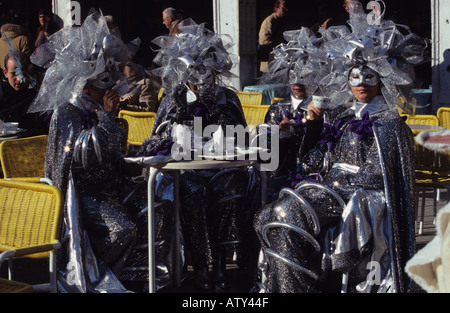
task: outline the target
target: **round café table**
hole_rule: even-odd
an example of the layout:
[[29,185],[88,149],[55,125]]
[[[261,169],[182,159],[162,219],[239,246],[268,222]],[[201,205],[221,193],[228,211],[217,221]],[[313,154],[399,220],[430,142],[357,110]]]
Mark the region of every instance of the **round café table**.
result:
[[[154,225],[155,191],[155,181],[157,176],[162,172],[169,172],[172,174],[174,187],[174,231],[178,232],[180,222],[179,209],[180,204],[179,183],[180,172],[184,170],[217,170],[232,168],[253,167],[258,170],[260,174],[261,192],[261,206],[265,205],[266,197],[266,177],[265,172],[261,170],[260,164],[255,160],[213,160],[172,161],[174,159],[161,157],[155,159],[155,157],[136,157],[132,158],[125,158],[126,163],[131,163],[138,164],[149,169],[148,184],[148,224],[149,282],[149,292],[154,293],[156,289],[155,282],[155,232]],[[175,235],[174,267],[175,275],[175,283],[178,288],[181,284],[181,260],[179,236],[177,232]]]

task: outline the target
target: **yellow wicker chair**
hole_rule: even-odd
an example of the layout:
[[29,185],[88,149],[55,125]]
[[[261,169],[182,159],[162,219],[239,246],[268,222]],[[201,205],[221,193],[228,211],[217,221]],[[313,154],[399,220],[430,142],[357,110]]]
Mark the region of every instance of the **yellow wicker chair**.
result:
[[412,129],[413,134],[416,135],[421,131],[427,130],[428,131],[432,130],[430,131],[437,130],[432,128],[428,129],[423,127],[421,128],[414,129],[414,125],[427,126],[439,126],[439,120],[437,116],[435,115],[410,115],[404,114],[406,115],[403,115],[407,117],[406,122]]
[[273,104],[282,100],[283,100],[283,98],[275,97],[271,99],[271,104]]
[[119,118],[122,118],[126,120],[128,124],[128,130],[127,141],[128,145],[135,146],[140,146],[144,140],[150,137],[152,132],[153,127],[156,115],[156,113],[152,112],[138,112],[122,110],[118,114]]
[[165,95],[165,90],[164,88],[160,88],[159,92],[158,93],[158,102],[161,102],[163,99]]
[[32,182],[46,181],[47,183],[52,184],[47,180],[45,180],[45,161],[48,138],[48,135],[47,135],[7,140],[0,143],[0,160],[4,178]]
[[400,106],[396,106],[396,108],[399,114],[402,115],[406,115],[407,114]]
[[446,128],[446,129],[450,129],[450,107],[440,107],[437,112],[437,116],[439,120],[440,124],[439,125]]
[[240,91],[236,92],[242,105],[262,105],[263,95],[262,93],[258,92],[249,92]]
[[247,124],[250,128],[257,126],[263,123],[264,123],[265,116],[268,110],[269,106],[267,105],[245,105],[243,104],[242,106]]
[[[425,192],[426,188],[433,190],[433,222],[435,221],[437,210],[437,202],[439,198],[441,188],[446,188],[450,193],[450,153],[432,151],[416,143],[415,144],[415,161],[416,177],[415,181],[417,190],[416,197],[417,204],[416,211],[416,220],[419,221],[419,227],[418,234],[421,235],[423,229],[425,205]],[[422,190],[422,203],[420,212],[418,211],[419,203],[419,190]]]
[[[440,194],[440,188],[449,188],[450,184],[450,178],[447,173],[450,169],[449,154],[441,153],[437,153],[415,143],[415,169],[416,177],[415,181],[416,189],[416,222],[419,222],[418,234],[421,235],[423,231],[424,216],[426,189],[433,189],[434,211],[434,217],[436,216],[437,206],[437,200]],[[416,115],[400,114],[407,117],[406,122],[411,128],[413,135],[417,135],[420,131],[436,131],[440,125],[440,119],[435,115]],[[419,213],[419,199],[420,191],[422,191],[422,205]]]
[[59,238],[61,225],[63,204],[61,191],[56,187],[45,184],[6,180],[0,178],[0,265],[8,259],[9,275],[9,280],[14,280],[13,259],[18,258],[49,258],[49,282],[32,286],[33,290],[39,292],[57,292],[56,277],[56,253],[60,246]]
[[[415,143],[415,148],[416,190],[417,188],[416,197],[416,219],[419,223],[418,233],[420,236],[423,232],[424,216],[426,189],[433,189],[433,218],[435,218],[437,213],[437,201],[440,196],[440,189],[443,188],[450,189],[450,179],[449,175],[450,165],[450,154],[446,153],[438,153],[425,148],[422,146]],[[436,131],[436,128],[420,128],[414,129],[414,125],[427,126],[440,126],[440,121],[438,117],[434,115],[406,115],[407,117],[406,123],[409,124],[412,129],[413,134],[416,135],[422,131]],[[419,213],[419,199],[420,191],[422,191],[422,200],[421,209]]]

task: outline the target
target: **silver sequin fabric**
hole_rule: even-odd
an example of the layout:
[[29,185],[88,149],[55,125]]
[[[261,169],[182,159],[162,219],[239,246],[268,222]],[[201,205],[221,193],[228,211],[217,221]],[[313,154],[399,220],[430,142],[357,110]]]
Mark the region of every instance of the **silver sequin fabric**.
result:
[[[308,175],[319,173],[321,178],[320,184],[336,192],[347,205],[343,206],[330,193],[318,188],[307,188],[297,191],[313,209],[320,225],[320,234],[314,235],[314,222],[305,209],[306,205],[292,196],[284,195],[260,210],[255,216],[254,223],[263,251],[274,250],[280,255],[305,269],[312,271],[317,276],[305,275],[302,271],[265,252],[261,268],[263,274],[262,291],[275,293],[308,292],[339,292],[342,286],[342,274],[349,276],[347,291],[354,292],[408,292],[414,287],[404,271],[405,262],[414,254],[414,154],[411,132],[397,112],[388,110],[371,115],[374,136],[368,136],[361,140],[356,133],[351,131],[348,122],[354,120],[354,116],[339,116],[343,123],[340,128],[341,132],[331,152],[328,144],[319,144],[300,160],[298,171],[306,179],[299,181],[298,187],[306,183]],[[297,226],[313,236],[321,248],[315,252],[312,244],[302,236],[282,228],[274,228],[264,234],[264,226],[273,222],[284,222]],[[380,280],[372,284],[368,282],[370,271],[364,267],[371,262],[379,262]],[[330,125],[334,125],[338,118],[329,118]]]

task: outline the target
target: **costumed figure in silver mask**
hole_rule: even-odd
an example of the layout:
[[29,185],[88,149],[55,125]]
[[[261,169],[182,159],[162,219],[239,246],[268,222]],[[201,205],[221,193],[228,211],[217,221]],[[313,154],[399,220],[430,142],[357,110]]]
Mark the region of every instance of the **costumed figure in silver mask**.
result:
[[[312,100],[312,95],[315,91],[315,80],[321,69],[320,58],[316,57],[310,58],[310,56],[322,52],[318,48],[322,41],[320,37],[316,37],[307,27],[301,28],[303,29],[284,32],[284,37],[287,43],[276,46],[272,52],[274,60],[270,62],[268,71],[261,77],[260,84],[282,84],[290,87],[291,93],[289,97],[272,104],[268,109],[265,118],[265,124],[278,126],[280,135],[279,150],[279,163],[278,170],[267,172],[268,188],[268,200],[275,200],[281,188],[286,187],[291,187],[288,183],[296,173],[296,168],[300,146],[309,145],[308,142],[314,143],[316,139],[311,136],[305,137],[306,128],[319,128],[315,131],[311,130],[311,135],[320,132],[323,123],[308,118],[308,106]],[[260,124],[259,129],[265,126]]]
[[[320,46],[326,56],[323,63],[324,67],[317,85],[316,95],[327,97],[330,102],[318,143],[308,151],[301,151],[297,174],[291,188],[282,188],[279,198],[258,212],[254,222],[262,247],[262,292],[387,292],[412,292],[415,286],[405,272],[405,263],[413,256],[415,247],[414,228],[414,146],[412,133],[398,113],[397,106],[411,112],[410,91],[413,85],[411,76],[412,66],[423,61],[426,41],[411,33],[404,27],[382,19],[382,13],[376,10],[367,14],[362,10],[355,10],[357,2],[353,2],[349,21],[352,31],[338,26],[321,31],[323,41]],[[324,109],[310,107],[310,114],[323,115]],[[370,5],[377,9],[383,3],[373,0]]]
[[[194,21],[187,19],[179,27],[180,33],[172,37],[162,36],[155,39],[154,43],[162,48],[153,61],[160,67],[154,70],[154,74],[161,77],[166,94],[157,112],[152,136],[145,140],[138,155],[149,156],[170,154],[178,140],[174,138],[174,129],[185,129],[190,139],[194,131],[194,121],[201,122],[201,131],[212,125],[218,126],[225,132],[226,126],[246,125],[244,114],[239,100],[235,92],[229,88],[224,80],[232,77],[233,55],[228,51],[232,46],[230,38],[216,34],[205,28],[204,24],[197,25]],[[240,241],[242,237],[240,224],[245,197],[247,185],[247,171],[239,169],[225,171],[183,171],[180,176],[181,214],[182,232],[186,248],[190,255],[195,274],[195,286],[200,289],[210,289],[212,285],[208,271],[209,264],[213,260],[214,284],[220,288],[227,288],[229,284],[225,272],[227,249]],[[184,148],[190,160],[193,141],[189,141],[189,146]],[[195,134],[201,141],[204,134]],[[165,195],[160,195],[160,201]],[[170,175],[163,175],[167,179]]]
[[[80,27],[66,27],[51,36],[48,43],[41,45],[31,57],[33,63],[47,69],[40,91],[30,107],[29,112],[53,112],[50,126],[45,169],[46,176],[60,189],[65,197],[65,210],[61,240],[62,247],[58,254],[58,286],[60,292],[128,292],[121,280],[122,271],[135,254],[139,254],[135,247],[141,240],[146,243],[146,217],[138,214],[146,207],[146,191],[129,196],[135,186],[126,175],[121,147],[127,132],[117,118],[118,95],[111,90],[120,72],[117,65],[131,58],[129,48],[117,37],[109,33],[105,17],[93,10]],[[135,258],[148,258],[145,254]]]

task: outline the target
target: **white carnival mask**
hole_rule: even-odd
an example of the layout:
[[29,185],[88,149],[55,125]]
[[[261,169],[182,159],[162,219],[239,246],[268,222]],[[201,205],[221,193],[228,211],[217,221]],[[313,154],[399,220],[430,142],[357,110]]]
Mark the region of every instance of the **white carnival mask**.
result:
[[349,76],[349,85],[352,87],[356,87],[361,85],[370,86],[375,86],[380,82],[380,78],[378,74],[370,68],[362,66],[359,66],[352,69]]

